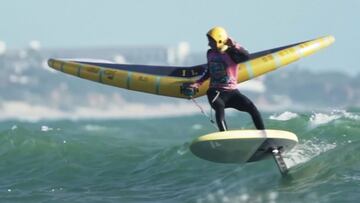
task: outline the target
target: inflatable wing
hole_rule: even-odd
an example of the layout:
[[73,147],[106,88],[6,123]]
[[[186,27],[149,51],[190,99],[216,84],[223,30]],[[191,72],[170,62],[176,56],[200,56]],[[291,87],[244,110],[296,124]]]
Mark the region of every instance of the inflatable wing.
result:
[[[78,77],[121,88],[154,94],[166,96],[182,98],[188,98],[188,96],[183,95],[181,89],[183,84],[193,82],[200,78],[206,69],[206,64],[188,67],[164,66],[132,65],[111,63],[56,59],[48,59],[48,65],[53,69]],[[239,73],[238,76],[238,83],[240,83],[269,72],[293,62],[301,58],[312,54],[323,48],[327,47],[335,41],[334,36],[327,36],[316,39],[259,52],[251,54],[250,60],[238,64]],[[209,81],[205,81],[202,85],[194,97],[198,97],[204,95],[209,85]]]

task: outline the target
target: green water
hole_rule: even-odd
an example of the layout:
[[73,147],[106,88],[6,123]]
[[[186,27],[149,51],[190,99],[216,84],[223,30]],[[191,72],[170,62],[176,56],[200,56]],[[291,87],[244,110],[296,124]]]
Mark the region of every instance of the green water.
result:
[[[286,155],[286,163],[291,167],[289,177],[282,177],[273,161],[269,160],[242,165],[213,163],[199,159],[193,155],[188,148],[192,140],[197,137],[215,130],[203,116],[199,115],[182,117],[135,120],[74,120],[29,122],[21,121],[0,121],[0,202],[212,202],[357,202],[360,198],[359,190],[360,182],[360,114],[355,112],[337,112],[326,114],[298,113],[296,117],[283,120],[269,114],[264,116],[267,128],[289,130],[298,135],[299,145],[290,153]],[[254,127],[246,114],[233,114],[228,116],[228,124],[233,129]]]

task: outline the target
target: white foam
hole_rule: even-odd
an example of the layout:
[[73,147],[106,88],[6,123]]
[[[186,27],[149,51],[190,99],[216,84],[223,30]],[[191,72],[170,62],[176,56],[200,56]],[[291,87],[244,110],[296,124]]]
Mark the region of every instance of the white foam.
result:
[[344,110],[334,110],[329,113],[330,114],[322,113],[315,113],[312,115],[311,116],[309,120],[310,127],[317,127],[317,126],[326,124],[338,119],[343,118],[354,120],[356,120],[356,121],[360,120],[360,116],[353,113],[350,113]]
[[50,131],[51,131],[54,129],[47,126],[43,125],[42,127],[41,125],[41,131],[45,132]]
[[263,203],[261,202],[271,203],[276,202],[279,198],[279,193],[276,191],[270,191],[272,190],[266,191],[261,192],[263,193],[259,193],[256,195],[252,195],[245,191],[241,191],[236,195],[228,195],[225,193],[227,192],[222,189],[221,189],[216,192],[207,194],[206,196],[198,198],[196,202],[200,203],[205,202],[213,203],[214,202],[218,203],[219,202],[225,203],[230,202],[246,203],[251,202],[256,202]]
[[360,176],[356,174],[351,174],[353,175],[343,175],[344,180],[351,182],[360,182]]
[[298,117],[298,114],[287,111],[284,112],[279,115],[277,115],[275,114],[270,116],[269,119],[273,120],[284,121],[290,120],[295,118]]
[[330,143],[320,142],[316,140],[307,140],[309,141],[305,141],[305,143],[299,144],[296,146],[289,152],[284,155],[284,159],[288,167],[292,167],[302,163],[304,163],[323,153],[336,147],[336,143]]
[[237,198],[240,200],[242,201],[240,202],[247,202],[250,198],[250,196],[246,193],[242,194]]
[[107,128],[103,126],[98,125],[94,125],[88,124],[89,125],[85,125],[84,129],[87,131],[99,131],[106,130]]
[[177,155],[178,154],[181,156],[185,154],[189,151],[189,145],[187,144],[182,145],[177,151]]
[[345,118],[358,121],[359,119],[360,121],[360,116],[353,113],[348,112],[344,110],[334,110],[333,112],[341,115]]
[[333,114],[327,115],[329,114],[319,113],[315,113],[310,117],[309,121],[310,123],[310,127],[317,127],[317,126],[326,124],[331,122],[335,120],[340,118],[341,116],[342,115]]
[[16,130],[18,128],[17,125],[13,125],[11,128],[11,130]]

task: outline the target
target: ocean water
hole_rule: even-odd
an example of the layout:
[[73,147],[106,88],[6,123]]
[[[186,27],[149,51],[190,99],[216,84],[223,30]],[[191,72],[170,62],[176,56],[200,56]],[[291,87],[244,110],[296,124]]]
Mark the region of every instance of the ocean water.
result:
[[[289,175],[285,177],[281,176],[273,160],[268,160],[241,165],[212,163],[195,157],[189,150],[189,144],[197,137],[211,132],[215,130],[206,118],[200,115],[146,119],[79,120],[25,121],[9,120],[0,122],[0,202],[174,202],[271,202],[360,202],[360,112],[335,111],[322,113],[312,112],[308,113],[290,112],[269,113],[263,115],[267,128],[291,131],[298,135],[299,143],[291,152],[285,155],[285,162],[291,167]],[[231,129],[253,128],[252,122],[246,114],[233,113],[227,116],[228,123]]]

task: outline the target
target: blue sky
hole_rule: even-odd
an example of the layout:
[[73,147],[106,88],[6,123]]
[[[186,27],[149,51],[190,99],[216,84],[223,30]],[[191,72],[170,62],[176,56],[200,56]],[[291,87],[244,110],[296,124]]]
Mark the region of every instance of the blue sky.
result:
[[304,0],[300,1],[280,0],[253,0],[249,1],[237,0],[220,1],[210,0],[106,0],[101,1],[89,0],[63,0],[59,1],[49,0],[2,0],[0,10],[0,40],[5,42],[8,48],[19,48],[26,47],[31,40],[40,40],[42,47],[84,47],[134,45],[157,45],[174,46],[181,41],[186,41],[190,43],[192,52],[206,52],[207,44],[205,34],[208,29],[216,25],[220,25],[226,28],[230,35],[251,51],[258,51],[331,34],[337,38],[334,45],[325,50],[299,62],[300,66],[318,71],[329,70],[337,70],[352,73],[359,73],[359,66],[357,62],[360,36],[360,27],[357,21],[360,20],[360,0],[339,1],[319,0]]

